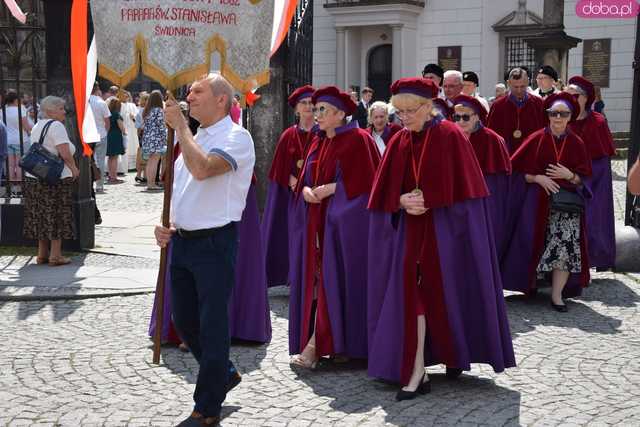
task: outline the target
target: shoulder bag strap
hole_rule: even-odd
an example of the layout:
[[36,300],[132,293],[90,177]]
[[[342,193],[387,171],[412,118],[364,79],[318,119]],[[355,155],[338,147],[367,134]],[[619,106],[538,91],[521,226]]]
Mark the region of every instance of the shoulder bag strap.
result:
[[44,125],[38,141],[38,144],[42,145],[44,144],[44,140],[49,128],[54,121],[55,120],[51,119]]

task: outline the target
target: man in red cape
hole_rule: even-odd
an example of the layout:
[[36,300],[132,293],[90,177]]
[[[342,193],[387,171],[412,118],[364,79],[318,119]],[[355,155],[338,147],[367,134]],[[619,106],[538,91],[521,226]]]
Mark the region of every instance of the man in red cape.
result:
[[515,68],[510,71],[508,81],[509,93],[505,96],[495,100],[491,107],[487,121],[487,126],[504,138],[510,153],[514,153],[525,139],[531,134],[545,125],[542,107],[542,98],[527,94],[528,76],[526,71],[520,68]]
[[[489,363],[497,373],[515,365],[515,361],[486,199],[489,193],[472,147],[460,129],[453,123],[431,114],[432,99],[437,96],[438,88],[432,81],[418,78],[400,79],[392,85],[392,101],[407,126],[391,140],[377,174],[368,208],[379,211],[371,219],[372,233],[377,239],[369,244],[368,314],[369,318],[369,375],[399,382],[406,387],[398,392],[397,400],[412,398],[414,394],[426,392],[424,366],[446,364],[450,377],[456,377],[472,363]],[[402,208],[410,198],[420,207]],[[424,341],[424,353],[419,347]],[[426,338],[423,328],[426,319]]]

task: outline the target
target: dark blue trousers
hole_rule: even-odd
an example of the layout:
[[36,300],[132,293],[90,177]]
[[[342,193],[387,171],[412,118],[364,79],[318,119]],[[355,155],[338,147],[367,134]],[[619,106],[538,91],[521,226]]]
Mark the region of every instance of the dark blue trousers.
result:
[[208,417],[220,415],[222,403],[225,399],[230,370],[235,369],[229,360],[230,339],[229,334],[228,303],[234,282],[237,245],[237,234],[234,222],[217,230],[212,237],[186,239],[175,234],[172,238],[171,280],[172,285],[173,320],[181,338],[185,340],[200,366],[194,396],[195,406],[194,410]]

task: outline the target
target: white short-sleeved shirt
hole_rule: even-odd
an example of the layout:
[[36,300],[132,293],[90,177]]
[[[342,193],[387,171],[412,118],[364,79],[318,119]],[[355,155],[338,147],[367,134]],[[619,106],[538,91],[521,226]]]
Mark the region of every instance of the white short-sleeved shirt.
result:
[[227,173],[202,180],[196,180],[187,168],[181,154],[175,161],[171,211],[171,222],[177,228],[188,230],[196,230],[221,227],[231,222],[240,221],[246,202],[247,194],[251,183],[255,161],[255,153],[253,141],[249,132],[240,126],[233,123],[229,115],[208,128],[199,128],[194,140],[205,152],[219,156],[229,163],[232,169]]
[[[18,107],[9,105],[5,107],[6,115],[6,121],[7,135],[8,145],[20,146],[19,129]],[[30,141],[29,135],[23,127],[23,142],[27,148]],[[21,112],[23,119],[27,114],[26,110],[23,105],[21,108]]]
[[[47,150],[53,154],[59,154],[55,146],[68,143],[71,154],[75,154],[75,147],[69,138],[65,126],[60,122],[54,119],[53,122],[49,127],[44,139],[43,145]],[[53,120],[49,119],[42,119],[37,122],[33,128],[31,135],[33,139],[33,142],[38,142],[42,131],[46,123]],[[60,178],[65,178],[72,177],[71,171],[65,163],[65,165]],[[33,176],[27,173],[27,176],[34,178]]]
[[[95,95],[91,95],[89,99],[89,103],[91,107],[94,117],[98,133],[101,139],[106,138],[107,134],[107,128],[106,130],[104,119],[109,118],[111,114],[105,101],[99,97]],[[98,141],[87,141],[90,142],[100,142]]]

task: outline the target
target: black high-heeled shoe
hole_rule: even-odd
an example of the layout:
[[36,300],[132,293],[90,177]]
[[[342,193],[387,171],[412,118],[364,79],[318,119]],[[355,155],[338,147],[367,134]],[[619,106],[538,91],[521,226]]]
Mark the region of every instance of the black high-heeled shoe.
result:
[[564,313],[568,312],[568,308],[567,308],[566,304],[555,304],[552,300],[550,303],[552,308],[556,311],[559,312]]
[[399,401],[406,400],[410,400],[415,398],[419,395],[427,394],[431,392],[431,384],[428,378],[426,382],[424,381],[426,373],[424,373],[421,379],[420,385],[413,391],[406,391],[401,389],[397,392],[396,396],[396,400]]

